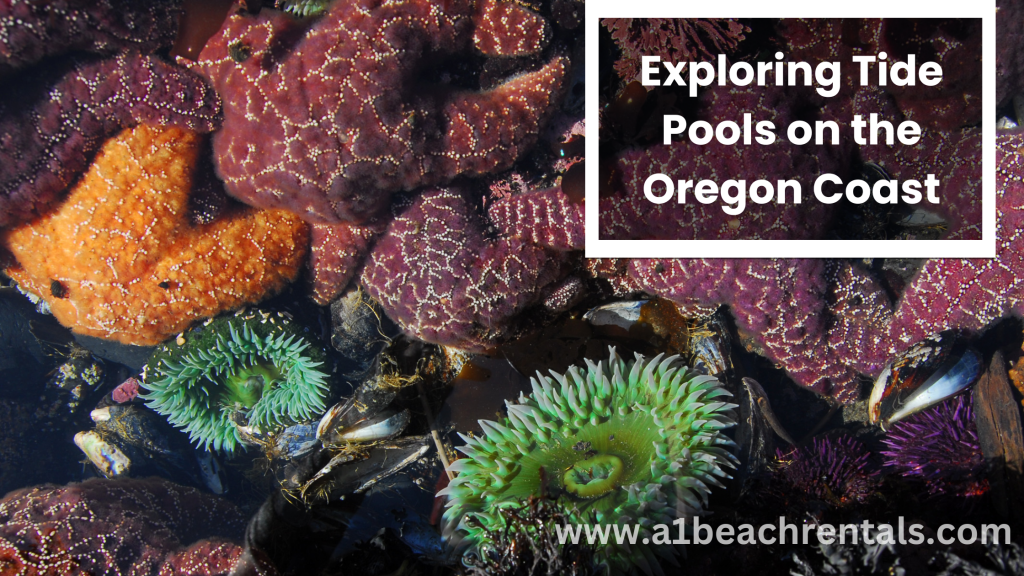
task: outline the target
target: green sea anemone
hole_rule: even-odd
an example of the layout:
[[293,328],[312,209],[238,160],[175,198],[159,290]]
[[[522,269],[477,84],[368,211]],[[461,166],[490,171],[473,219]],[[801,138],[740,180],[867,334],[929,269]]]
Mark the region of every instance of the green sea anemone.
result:
[[332,0],[277,0],[276,7],[281,10],[288,12],[299,18],[318,16],[325,12],[331,1]]
[[[627,573],[644,564],[659,573],[656,554],[674,561],[674,548],[658,540],[652,530],[653,524],[667,524],[675,540],[679,528],[670,524],[677,518],[693,516],[706,506],[710,486],[722,486],[717,477],[728,477],[724,468],[735,468],[736,458],[727,450],[735,445],[721,431],[733,424],[733,404],[723,401],[730,395],[715,378],[698,374],[684,366],[677,356],[646,358],[638,354],[630,363],[620,359],[612,348],[609,360],[595,364],[587,359],[585,371],[573,366],[564,374],[536,375],[530,397],[520,396],[518,404],[507,403],[509,416],[500,422],[480,421],[484,434],[479,437],[463,437],[467,444],[459,449],[466,457],[455,461],[448,470],[459,474],[439,495],[446,495],[445,537],[475,554],[488,554],[493,544],[486,535],[502,532],[502,508],[521,506],[531,495],[557,498],[571,524],[640,525],[638,542],[623,547],[610,542],[596,551],[596,560],[608,566],[612,574]],[[645,538],[655,539],[649,544],[640,543]]]
[[239,423],[261,433],[317,417],[325,410],[325,400],[328,392],[327,375],[317,368],[323,364],[323,352],[302,336],[301,329],[280,314],[268,314],[257,311],[218,319],[158,348],[144,370],[142,386],[149,392],[141,396],[150,408],[167,417],[170,423],[187,431],[192,441],[204,447],[233,452],[240,441]]

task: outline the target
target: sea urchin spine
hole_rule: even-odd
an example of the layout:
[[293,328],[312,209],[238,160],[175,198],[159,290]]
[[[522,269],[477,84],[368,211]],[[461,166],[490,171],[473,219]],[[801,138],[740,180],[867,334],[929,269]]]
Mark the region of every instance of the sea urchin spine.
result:
[[785,452],[777,450],[777,464],[776,477],[785,482],[793,492],[810,496],[840,507],[865,502],[876,493],[879,483],[877,470],[873,470],[869,464],[870,454],[861,443],[851,436],[843,434],[832,438],[827,437],[815,438],[811,444]]
[[[721,431],[734,424],[733,405],[724,400],[730,395],[715,378],[697,374],[684,366],[677,356],[648,358],[638,355],[634,361],[623,361],[612,348],[610,359],[596,364],[587,359],[586,368],[572,367],[564,374],[536,375],[531,396],[520,396],[518,403],[507,403],[509,416],[500,422],[480,421],[484,434],[478,437],[463,437],[467,444],[459,449],[465,456],[448,469],[459,474],[440,494],[449,497],[444,517],[445,535],[449,540],[474,547],[475,554],[487,555],[491,545],[487,535],[499,532],[504,522],[500,509],[519,505],[532,496],[554,497],[564,508],[569,524],[640,525],[641,540],[650,538],[653,523],[671,524],[674,519],[700,512],[706,505],[711,486],[721,486],[718,478],[727,476],[724,468],[734,468],[736,458],[727,450],[734,445]],[[626,545],[611,544],[598,550],[596,561],[607,564],[612,574],[627,573],[645,565],[657,572],[656,554],[671,559],[675,551],[666,544],[643,544],[639,542]]]
[[984,494],[989,487],[984,475],[985,459],[981,449],[973,416],[972,399],[969,394],[965,394],[913,415],[893,426],[883,441],[888,449],[881,454],[885,457],[885,465],[908,479],[921,481],[930,495],[951,494],[968,497]]

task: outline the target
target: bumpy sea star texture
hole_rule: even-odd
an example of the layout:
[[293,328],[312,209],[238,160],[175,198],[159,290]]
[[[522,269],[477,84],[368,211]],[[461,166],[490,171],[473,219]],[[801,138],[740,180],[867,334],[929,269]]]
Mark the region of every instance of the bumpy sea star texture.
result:
[[[729,305],[739,327],[755,335],[771,359],[786,369],[797,382],[845,402],[857,399],[857,372],[875,376],[888,359],[931,334],[953,328],[976,333],[1004,316],[1024,316],[1024,204],[1024,134],[1001,135],[997,152],[997,206],[999,215],[997,256],[992,259],[929,259],[905,291],[894,311],[884,290],[867,272],[850,265],[808,260],[630,260],[627,279],[638,283],[640,288],[682,304]],[[597,274],[621,280],[622,271],[606,267]]]
[[5,574],[69,575],[74,574],[144,575],[227,574],[243,552],[240,547],[225,540],[203,540],[217,537],[240,538],[245,527],[245,517],[233,504],[214,496],[158,478],[113,480],[97,479],[65,486],[48,485],[11,492],[0,501],[0,569]]
[[[830,319],[825,340],[821,346],[825,354],[816,353],[816,362],[828,366],[837,361],[845,364],[857,372],[874,376],[880,372],[894,351],[879,352],[880,338],[888,329],[893,309],[889,296],[886,291],[876,279],[859,267],[843,262],[835,262],[826,267],[829,288],[825,298],[825,312]],[[851,394],[844,397],[853,399],[855,395]],[[823,371],[832,371],[827,367]]]
[[216,93],[196,74],[169,64],[155,57],[126,52],[106,60],[83,60],[50,73],[5,86],[0,92],[0,227],[26,221],[43,213],[53,205],[59,196],[88,166],[92,155],[106,139],[124,128],[142,122],[158,125],[172,125],[203,132],[212,130],[217,124],[220,103]]
[[[894,311],[888,303],[889,298],[879,284],[859,268],[847,266],[830,275],[825,307],[812,292],[801,298],[792,297],[792,291],[780,292],[788,295],[777,308],[763,307],[760,317],[805,335],[801,345],[790,347],[774,332],[763,333],[765,347],[772,359],[784,366],[797,381],[843,400],[853,400],[856,389],[852,380],[845,380],[841,374],[853,375],[853,370],[874,376],[889,359],[930,335],[947,329],[958,329],[974,334],[1003,317],[1024,315],[1024,199],[1024,133],[1002,134],[997,140],[997,250],[995,259],[929,259],[904,291]],[[693,297],[692,287],[697,280],[683,281],[676,279],[661,294]],[[826,310],[824,323],[800,321],[801,313],[791,311],[795,307],[799,310]],[[750,325],[734,297],[718,301],[733,304],[738,323],[745,328]],[[850,383],[831,391],[821,386],[814,373],[828,376],[833,385],[845,381]],[[761,286],[773,275],[756,272],[743,286]],[[790,261],[762,261],[769,268],[807,267]],[[632,267],[650,274],[650,266],[638,266],[634,260]],[[767,291],[765,297],[779,292],[780,287]],[[698,266],[695,278],[702,278],[703,270]]]
[[[602,238],[623,240],[642,239],[801,239],[820,237],[832,219],[833,207],[807,198],[819,174],[832,173],[845,177],[851,150],[848,142],[837,146],[799,146],[779,139],[772,145],[727,145],[714,141],[701,147],[686,140],[666,146],[659,142],[645,149],[624,151],[616,160],[617,182],[611,186],[613,193],[601,198],[600,223]],[[748,197],[742,214],[732,215],[724,212],[725,202],[697,203],[691,187],[683,205],[673,196],[663,204],[654,204],[644,196],[647,177],[659,173],[675,180],[710,180],[722,184],[731,179],[745,179],[749,184],[764,178],[776,189],[778,181],[791,179],[799,182],[804,196],[797,205],[791,191],[782,203],[777,197],[766,204],[758,204]],[[746,112],[756,121],[771,120],[777,135],[783,135],[791,122],[809,105],[821,106],[824,102],[807,92],[796,89],[769,89],[752,91],[744,89],[715,89],[702,96],[699,118],[715,124],[725,120],[741,122]],[[666,194],[665,183],[656,183],[653,192],[659,196]]]
[[[428,0],[334,2],[323,16],[304,31],[289,15],[264,11],[258,17],[234,13],[202,52],[198,65],[224,98],[224,126],[213,138],[217,166],[230,194],[252,205],[288,209],[313,223],[363,222],[386,207],[392,192],[446,182],[459,175],[479,175],[506,168],[535,141],[541,125],[559,103],[569,60],[557,55],[537,70],[517,76],[486,92],[425,89],[415,81],[430,55],[459,53],[470,49],[475,37],[511,27],[492,49],[511,41],[507,51],[529,48],[519,46],[523,9],[485,2],[479,7],[469,0],[439,3]],[[512,19],[481,17],[478,8],[485,16],[496,10]],[[544,20],[533,18],[534,27]]]
[[546,21],[536,13],[515,2],[499,0],[478,0],[473,17],[474,25],[473,44],[481,53],[491,56],[519,56],[535,54],[544,48],[550,37],[550,29]]
[[483,219],[473,214],[472,204],[466,194],[451,190],[435,190],[426,192],[394,220],[377,244],[363,273],[362,282],[369,294],[379,302],[388,315],[417,337],[428,341],[480,351],[490,348],[514,334],[514,318],[527,307],[539,303],[564,275],[564,260],[558,253],[516,238],[485,238]]
[[629,263],[630,274],[645,290],[684,305],[714,306],[720,304],[728,304],[740,328],[754,335],[763,345],[770,358],[785,368],[796,381],[822,394],[848,401],[855,400],[857,393],[856,372],[846,364],[829,359],[830,352],[824,344],[829,324],[825,298],[828,290],[826,263],[820,260],[714,259],[650,260],[638,259]]
[[997,138],[997,180],[998,240],[996,257],[991,259],[934,259],[927,262],[903,295],[884,340],[902,349],[933,333],[952,328],[974,332],[980,330],[1001,317],[1024,315],[1024,205],[1024,133],[1002,134]]
[[558,187],[517,194],[495,201],[488,209],[488,217],[493,224],[509,237],[522,239],[534,244],[561,251],[580,250],[584,249],[584,227],[583,206],[574,202]]
[[386,226],[379,224],[361,225],[343,223],[339,224],[312,224],[312,245],[309,264],[312,278],[312,294],[314,301],[321,305],[327,305],[343,292],[358,272],[365,257]]
[[146,53],[168,45],[174,40],[181,11],[181,0],[155,0],[144,2],[129,0],[10,0],[0,5],[0,77],[50,56],[76,50],[110,54],[126,48]]
[[196,319],[262,299],[296,277],[308,246],[308,225],[287,212],[258,210],[246,207],[229,210],[209,224],[194,224],[190,217],[190,195],[200,136],[174,128],[157,128],[140,125],[107,142],[88,171],[58,209],[26,225],[7,231],[0,240],[19,262],[7,272],[24,289],[44,298],[59,321],[77,332],[130,344],[153,345],[179,332]]
[[627,82],[637,79],[640,71],[641,56],[658,55],[664,61],[672,62],[714,60],[718,54],[728,54],[734,51],[750,29],[736,19],[690,19],[680,18],[658,19],[610,19],[601,20],[603,26],[607,28],[622,52],[621,58],[615,63],[614,68],[621,78]]
[[[919,142],[912,146],[897,144],[889,147],[881,137],[877,145],[861,145],[859,149],[862,160],[876,162],[887,170],[891,176],[900,180],[915,179],[923,183],[931,173],[940,182],[937,187],[938,205],[924,199],[917,207],[942,215],[949,228],[943,239],[980,239],[982,214],[981,189],[981,128],[952,129],[944,130],[924,127]],[[868,88],[859,90],[853,101],[853,112],[867,118],[870,113],[877,113],[880,119],[891,122],[894,127],[906,119],[892,98],[881,90]]]

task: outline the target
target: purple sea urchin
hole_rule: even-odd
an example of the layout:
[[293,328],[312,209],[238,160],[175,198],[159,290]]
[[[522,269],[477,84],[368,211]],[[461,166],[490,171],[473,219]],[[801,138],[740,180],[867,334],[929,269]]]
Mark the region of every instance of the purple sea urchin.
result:
[[965,497],[980,495],[987,491],[988,482],[980,476],[984,461],[973,418],[972,398],[965,394],[914,415],[894,425],[883,441],[889,449],[882,452],[886,465],[905,477],[922,481],[930,495],[953,494]]
[[667,530],[651,531],[654,524],[670,525],[673,520],[700,512],[707,504],[707,494],[736,462],[728,448],[734,445],[721,431],[733,424],[733,404],[723,401],[730,395],[715,378],[697,374],[684,366],[677,356],[646,358],[637,354],[635,361],[623,361],[612,348],[610,359],[596,364],[587,359],[587,368],[571,367],[566,373],[532,378],[533,393],[507,405],[509,416],[500,422],[480,421],[484,434],[479,437],[463,437],[467,444],[459,450],[466,455],[448,468],[459,475],[440,494],[449,498],[444,516],[445,537],[473,546],[476,554],[487,555],[492,545],[487,535],[501,532],[505,520],[500,509],[518,506],[532,496],[555,497],[564,508],[568,524],[639,525],[639,540],[626,546],[612,543],[595,551],[597,562],[607,564],[611,574],[629,573],[643,567],[660,574],[657,555],[672,561],[674,553]]
[[775,477],[790,485],[793,489],[837,506],[866,502],[878,485],[877,471],[871,471],[868,465],[869,454],[865,447],[851,436],[842,435],[834,438],[823,437],[814,439],[812,444],[785,452],[777,451],[778,466]]

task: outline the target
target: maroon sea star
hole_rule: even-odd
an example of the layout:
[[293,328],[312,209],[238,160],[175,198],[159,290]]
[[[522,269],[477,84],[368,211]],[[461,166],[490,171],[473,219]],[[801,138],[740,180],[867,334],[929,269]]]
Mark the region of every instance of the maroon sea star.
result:
[[934,259],[927,261],[902,296],[894,312],[882,287],[866,272],[850,264],[808,260],[631,260],[628,274],[645,290],[683,304],[728,304],[739,327],[757,336],[769,358],[783,367],[799,383],[844,402],[857,399],[856,374],[876,375],[889,358],[934,333],[954,328],[977,333],[1001,317],[1024,316],[1024,133],[1002,135],[998,141],[998,247],[995,259]]
[[181,12],[181,0],[149,0],[142,2],[135,0],[10,0],[0,4],[0,77],[50,56],[76,50],[90,51],[100,54],[113,54],[124,49],[149,52],[170,44],[174,41]]
[[901,350],[935,332],[951,328],[977,332],[1001,317],[1024,315],[1024,133],[1001,134],[997,139],[998,243],[996,257],[991,259],[934,259],[927,262],[904,294],[894,315],[885,340]]
[[[528,307],[538,304],[556,288],[567,272],[565,259],[560,253],[518,238],[501,237],[490,239],[485,236],[483,219],[473,214],[472,204],[464,193],[453,190],[426,191],[396,218],[376,245],[363,273],[362,282],[371,296],[378,300],[389,316],[414,335],[424,340],[483,352],[515,334],[515,317]],[[547,234],[540,234],[555,244],[563,241]]]
[[[516,194],[493,202],[487,210],[490,223],[509,239],[518,239],[530,244],[562,252],[583,249],[584,232],[582,206],[572,203],[558,187]],[[310,263],[313,299],[324,306],[342,293],[363,265],[363,261],[384,229],[385,225],[375,224],[363,226],[350,224],[322,225],[313,225],[312,239],[313,245]],[[475,220],[452,218],[452,225],[461,225]],[[461,206],[468,211],[470,205],[457,203],[452,206]],[[468,235],[475,238],[475,230]]]
[[216,94],[199,75],[165,62],[154,56],[126,52],[109,59],[66,62],[63,69],[53,69],[30,82],[11,85],[0,91],[0,227],[31,219],[48,209],[62,192],[88,167],[92,155],[106,139],[122,129],[142,122],[160,125],[173,125],[205,133],[216,126],[220,104]]
[[[246,519],[233,504],[214,496],[158,478],[144,479],[92,480],[66,486],[48,485],[11,492],[0,501],[0,562],[5,574],[167,574],[227,574],[242,555],[243,548],[217,536],[241,537]],[[271,569],[256,567],[256,574],[269,574]]]
[[[458,175],[479,175],[506,168],[535,141],[541,124],[559,102],[569,60],[557,55],[539,69],[511,79],[487,92],[417,88],[416,81],[428,56],[463,52],[474,42],[486,50],[499,52],[536,49],[539,41],[483,43],[486,33],[521,34],[524,28],[543,39],[543,21],[522,9],[462,0],[440,3],[430,0],[333,2],[327,13],[307,30],[287,15],[265,11],[257,17],[234,13],[200,55],[199,67],[216,86],[224,100],[224,126],[213,138],[217,167],[231,194],[253,206],[285,208],[314,223],[361,222],[375,215],[388,205],[391,192],[446,182]],[[510,18],[484,17],[503,13]],[[482,23],[474,28],[473,17]]]
[[624,19],[607,18],[601,22],[609,31],[622,52],[622,57],[614,64],[614,69],[624,81],[629,82],[638,78],[640,69],[640,60],[642,55],[659,55],[663,60],[672,62],[685,61],[712,60],[718,54],[728,54],[734,51],[750,29],[735,19],[716,18],[712,19],[678,18]]
[[560,251],[580,250],[584,249],[584,222],[582,205],[573,203],[560,187],[538,190],[513,195],[493,202],[488,209],[488,216],[491,222],[508,237],[521,239],[537,245]]
[[[644,239],[794,239],[819,238],[830,222],[835,209],[810,198],[813,183],[819,174],[834,173],[845,178],[851,155],[850,141],[836,146],[804,146],[778,140],[772,145],[725,145],[716,141],[700,146],[683,139],[664,146],[660,142],[643,149],[628,149],[615,159],[612,193],[602,194],[599,220],[602,238],[623,240]],[[747,199],[742,215],[731,215],[723,211],[724,203],[702,204],[696,201],[691,189],[685,204],[679,204],[674,197],[662,204],[653,204],[644,195],[645,180],[658,172],[673,180],[711,180],[721,184],[730,179],[745,179],[748,183],[763,178],[774,185],[781,179],[795,179],[803,190],[802,204],[796,204],[792,193],[788,193],[784,203],[777,200],[762,205]],[[779,135],[809,107],[821,108],[825,101],[809,92],[796,89],[769,89],[752,91],[744,88],[710,89],[700,99],[701,112],[687,120],[708,120],[713,126],[724,120],[741,121],[747,112],[756,121],[772,121]],[[655,194],[664,194],[665,184],[656,184]]]
[[321,305],[327,305],[344,291],[361,267],[366,256],[385,226],[381,224],[362,225],[343,223],[339,224],[313,224],[312,229],[312,246],[309,265],[312,279],[312,296],[315,302]]
[[829,319],[826,313],[827,263],[822,260],[716,259],[689,259],[651,260],[637,259],[630,262],[630,274],[646,292],[656,294],[683,305],[715,306],[728,303],[738,327],[752,334],[762,343],[769,358],[784,367],[796,381],[822,394],[852,401],[856,394],[855,371],[844,364],[828,361],[829,350],[824,346]]

